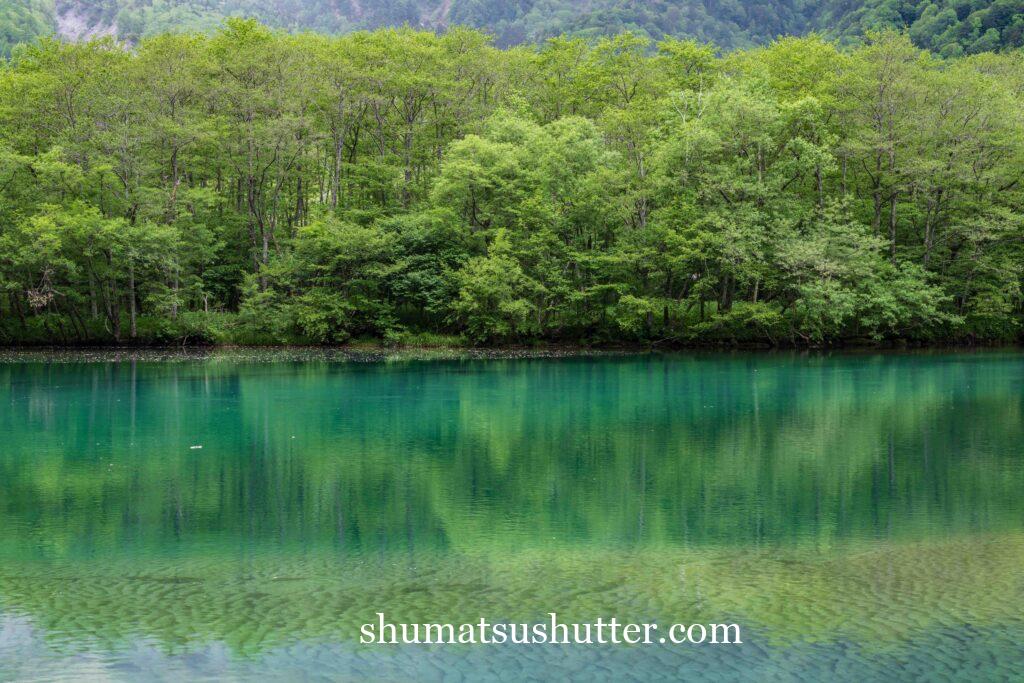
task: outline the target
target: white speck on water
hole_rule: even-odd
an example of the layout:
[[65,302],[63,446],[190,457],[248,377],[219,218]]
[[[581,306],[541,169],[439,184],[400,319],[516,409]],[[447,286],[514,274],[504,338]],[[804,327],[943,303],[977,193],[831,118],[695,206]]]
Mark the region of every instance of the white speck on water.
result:
[[190,450],[194,450],[201,449],[204,447],[201,445],[194,445],[190,447]]

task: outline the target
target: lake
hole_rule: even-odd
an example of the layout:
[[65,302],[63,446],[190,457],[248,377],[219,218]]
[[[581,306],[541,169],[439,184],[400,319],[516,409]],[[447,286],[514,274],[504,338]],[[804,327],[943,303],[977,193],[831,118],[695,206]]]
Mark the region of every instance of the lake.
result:
[[[718,353],[502,358],[353,357],[313,351],[188,354],[5,354],[0,370],[0,680],[176,680],[205,678],[432,680],[615,679],[1005,680],[1024,676],[1024,359],[1019,352],[797,354]],[[735,623],[742,627],[743,645],[360,645],[358,629],[380,611],[392,622],[538,622],[554,611],[563,623],[608,618],[665,623]]]

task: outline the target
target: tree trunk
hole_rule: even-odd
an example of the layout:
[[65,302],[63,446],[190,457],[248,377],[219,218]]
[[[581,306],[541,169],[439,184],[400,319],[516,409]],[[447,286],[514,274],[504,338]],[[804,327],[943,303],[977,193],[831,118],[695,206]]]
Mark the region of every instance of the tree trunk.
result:
[[129,264],[129,301],[130,323],[130,338],[134,340],[137,336],[137,319],[136,296],[136,287],[134,262]]
[[889,234],[890,246],[890,256],[893,263],[896,264],[896,254],[897,238],[896,234],[897,222],[897,199],[898,193],[894,191],[890,198]]
[[173,274],[171,286],[172,288],[171,311],[171,316],[172,320],[176,320],[178,316],[179,306],[180,271],[176,263],[173,268]]
[[91,306],[91,317],[94,321],[99,318],[98,300],[96,289],[95,279],[90,266],[89,279],[90,302]]

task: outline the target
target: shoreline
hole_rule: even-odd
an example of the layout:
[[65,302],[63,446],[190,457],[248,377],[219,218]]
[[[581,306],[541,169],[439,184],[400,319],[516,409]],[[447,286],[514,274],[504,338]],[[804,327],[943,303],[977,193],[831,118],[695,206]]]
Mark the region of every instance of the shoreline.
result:
[[265,362],[292,362],[315,361],[338,362],[379,362],[391,360],[489,360],[607,358],[622,356],[689,355],[713,357],[724,357],[732,355],[773,356],[883,355],[984,354],[1007,352],[1024,352],[1024,346],[1017,344],[989,345],[934,345],[861,345],[805,347],[701,346],[682,347],[622,346],[589,347],[568,345],[533,347],[451,347],[344,345],[334,346],[299,345],[255,346],[231,345],[181,346],[42,346],[0,347],[0,363],[37,362],[121,362],[132,361],[151,362],[172,361],[227,360]]

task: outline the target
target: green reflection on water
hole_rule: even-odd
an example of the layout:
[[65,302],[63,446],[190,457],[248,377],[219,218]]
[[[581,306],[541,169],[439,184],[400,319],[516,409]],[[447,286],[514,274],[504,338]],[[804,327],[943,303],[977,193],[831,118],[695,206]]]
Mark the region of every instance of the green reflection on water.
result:
[[[938,629],[1019,627],[1024,598],[1024,474],[1020,444],[1024,435],[1024,357],[1012,354],[656,356],[370,363],[241,361],[229,357],[177,362],[0,364],[0,607],[10,614],[25,615],[62,647],[107,651],[130,638],[147,637],[170,649],[217,641],[248,657],[297,639],[355,640],[359,625],[383,610],[395,621],[531,620],[555,610],[567,621],[614,615],[624,618],[741,623],[776,649],[798,643],[864,641],[874,650],[902,646]],[[1011,650],[996,671],[1017,671],[1024,657]]]

